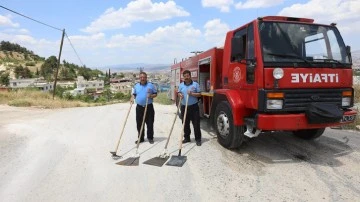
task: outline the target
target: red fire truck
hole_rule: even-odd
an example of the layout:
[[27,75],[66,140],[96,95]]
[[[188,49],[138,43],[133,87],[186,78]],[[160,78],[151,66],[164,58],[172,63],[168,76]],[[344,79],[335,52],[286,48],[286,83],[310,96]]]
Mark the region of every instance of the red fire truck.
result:
[[357,112],[352,110],[354,99],[354,92],[352,86],[352,63],[350,46],[346,46],[335,24],[328,25],[320,24],[315,24],[313,19],[278,16],[267,16],[258,18],[234,30],[227,32],[223,48],[213,48],[172,65],[171,98],[177,100],[177,87],[182,80],[182,72],[190,69],[192,78],[200,84],[202,97],[199,103],[201,110],[201,116],[207,117],[216,131],[219,143],[226,148],[238,148],[246,137],[255,137],[265,131],[291,131],[294,135],[304,139],[313,139],[322,135],[326,127],[337,126],[354,122]]

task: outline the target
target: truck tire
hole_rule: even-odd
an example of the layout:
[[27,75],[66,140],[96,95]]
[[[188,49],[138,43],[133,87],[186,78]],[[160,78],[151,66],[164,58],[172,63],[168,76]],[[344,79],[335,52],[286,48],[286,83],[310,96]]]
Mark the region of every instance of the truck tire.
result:
[[246,130],[245,126],[235,126],[233,123],[233,118],[231,108],[228,102],[224,101],[221,101],[216,108],[215,113],[215,117],[214,127],[216,131],[217,135],[218,142],[224,147],[230,149],[234,149],[238,148],[242,144],[244,137],[244,133]]
[[302,130],[294,131],[293,132],[294,135],[302,139],[309,140],[314,139],[319,137],[324,133],[325,129],[326,128],[321,128],[319,129],[306,129]]

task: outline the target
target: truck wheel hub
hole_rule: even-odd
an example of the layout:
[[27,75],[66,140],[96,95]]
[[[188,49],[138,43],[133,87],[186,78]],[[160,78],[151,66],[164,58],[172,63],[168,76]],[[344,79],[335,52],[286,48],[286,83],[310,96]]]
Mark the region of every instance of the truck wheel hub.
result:
[[220,135],[224,137],[226,137],[229,133],[230,124],[229,126],[229,120],[226,114],[225,113],[221,113],[217,118],[217,129]]

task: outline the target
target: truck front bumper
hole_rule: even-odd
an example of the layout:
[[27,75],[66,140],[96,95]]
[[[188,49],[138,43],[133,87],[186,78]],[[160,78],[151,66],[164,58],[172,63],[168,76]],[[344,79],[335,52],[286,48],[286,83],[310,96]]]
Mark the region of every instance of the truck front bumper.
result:
[[322,128],[343,125],[348,124],[354,122],[356,119],[357,112],[354,110],[348,110],[350,111],[345,111],[342,120],[339,122],[334,123],[316,124],[309,124],[306,117],[305,113],[295,114],[281,114],[277,115],[271,114],[258,114],[255,119],[256,127],[257,129],[266,130],[296,130],[303,129]]

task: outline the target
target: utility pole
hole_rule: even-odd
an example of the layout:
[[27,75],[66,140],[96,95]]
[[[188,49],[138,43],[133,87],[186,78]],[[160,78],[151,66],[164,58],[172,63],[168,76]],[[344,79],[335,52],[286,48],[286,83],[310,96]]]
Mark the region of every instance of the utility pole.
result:
[[54,100],[56,89],[57,80],[58,74],[60,63],[61,54],[62,52],[63,42],[65,34],[65,29],[61,30],[63,31],[62,35],[62,39],[61,41],[59,54],[57,66],[55,77],[54,85],[53,94],[53,100]]
[[144,68],[145,67],[140,67],[136,69],[139,69],[140,73],[143,72]]

